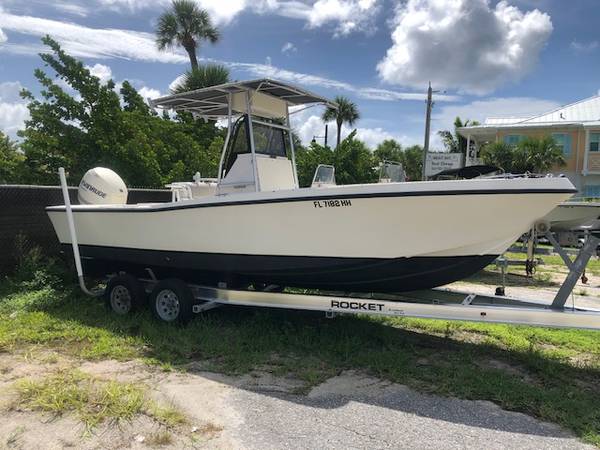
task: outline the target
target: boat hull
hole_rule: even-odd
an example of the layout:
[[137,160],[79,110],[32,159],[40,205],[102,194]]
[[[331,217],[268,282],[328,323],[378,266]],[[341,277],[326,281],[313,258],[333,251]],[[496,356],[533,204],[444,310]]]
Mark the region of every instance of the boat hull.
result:
[[[482,255],[451,257],[422,257],[379,259],[373,258],[341,258],[214,254],[130,249],[106,247],[80,246],[86,273],[101,276],[107,273],[122,271],[141,277],[148,277],[147,267],[160,279],[175,277],[193,283],[215,285],[223,282],[232,287],[240,287],[255,283],[339,291],[364,292],[397,292],[418,290],[446,284],[456,280],[465,278],[477,272],[493,261],[499,255]],[[63,244],[64,253],[71,254],[71,245]]]
[[569,201],[559,205],[546,216],[545,220],[549,221],[553,231],[561,231],[582,230],[586,228],[593,228],[594,223],[600,218],[600,202],[575,202]]
[[[74,206],[73,213],[82,256],[88,269],[99,272],[130,271],[151,268],[158,277],[175,276],[197,282],[265,283],[299,287],[354,291],[398,292],[433,287],[470,276],[503,252],[522,234],[560,202],[570,197],[574,189],[567,179],[512,179],[396,183],[287,191],[247,193],[159,205],[93,206]],[[71,243],[64,207],[52,207],[48,212],[61,243]]]

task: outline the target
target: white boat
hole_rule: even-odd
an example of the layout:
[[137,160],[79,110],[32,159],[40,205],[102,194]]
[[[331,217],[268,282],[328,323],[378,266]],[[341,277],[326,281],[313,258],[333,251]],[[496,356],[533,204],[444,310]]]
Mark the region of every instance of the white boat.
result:
[[[207,284],[225,283],[231,287],[264,284],[354,292],[398,292],[434,287],[467,277],[489,264],[520,236],[576,191],[566,177],[457,180],[426,182],[399,182],[338,186],[334,184],[332,167],[324,166],[327,180],[318,173],[311,188],[299,188],[289,122],[289,106],[320,104],[332,105],[327,100],[297,87],[271,80],[264,79],[230,84],[154,99],[154,106],[189,112],[212,119],[228,118],[228,132],[215,185],[198,195],[175,196],[170,203],[142,204],[107,203],[109,195],[85,177],[80,188],[88,196],[97,196],[96,204],[73,205],[72,210],[81,253],[87,272],[105,273],[122,271],[141,275],[150,268],[158,279],[174,276],[192,282]],[[60,241],[68,249],[71,241],[65,205],[46,208]]]
[[596,228],[598,220],[600,217],[600,202],[576,201],[568,201],[560,204],[545,217],[553,231],[583,231],[581,230]]

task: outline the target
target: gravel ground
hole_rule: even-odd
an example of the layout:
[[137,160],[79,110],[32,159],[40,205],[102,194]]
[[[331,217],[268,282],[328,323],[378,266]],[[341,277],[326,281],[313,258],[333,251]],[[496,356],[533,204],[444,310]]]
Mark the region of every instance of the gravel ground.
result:
[[233,430],[243,447],[254,449],[301,449],[305,448],[344,449],[434,448],[439,449],[476,448],[487,449],[566,449],[595,448],[581,443],[555,425],[540,422],[526,415],[504,411],[490,402],[468,401],[420,394],[404,386],[396,385],[352,373],[347,373],[331,379],[315,389],[307,396],[295,396],[279,393],[266,395],[246,390],[235,390],[231,396],[231,406],[241,414],[242,422]]
[[[173,433],[171,441],[159,448],[181,449],[198,448],[225,449],[352,449],[425,448],[448,449],[464,448],[489,449],[592,449],[556,425],[544,423],[522,414],[504,411],[490,402],[461,400],[422,394],[406,387],[370,377],[358,372],[349,371],[328,380],[304,395],[295,394],[302,385],[299,380],[275,377],[267,372],[256,372],[238,378],[199,371],[165,373],[136,362],[98,361],[78,365],[82,371],[99,378],[142,383],[150,388],[151,395],[162,402],[171,402],[188,416],[190,423]],[[82,426],[74,417],[64,416],[59,418],[33,412],[4,410],[0,411],[0,449],[144,449],[155,448],[151,439],[161,428],[146,417],[140,417],[129,423],[103,425],[90,434],[85,434]],[[78,362],[65,359],[42,367],[31,360],[0,353],[0,362],[5,369],[0,372],[0,404],[10,398],[10,385],[17,379],[40,376],[59,367],[68,367]],[[208,424],[212,426],[213,432],[200,432]]]

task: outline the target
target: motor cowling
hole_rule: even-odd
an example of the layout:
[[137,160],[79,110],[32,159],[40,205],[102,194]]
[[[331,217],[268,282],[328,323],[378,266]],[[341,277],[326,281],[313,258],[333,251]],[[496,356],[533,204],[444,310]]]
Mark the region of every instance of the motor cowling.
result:
[[125,204],[127,201],[128,191],[126,185],[119,175],[110,169],[101,167],[97,167],[87,171],[80,182],[78,190],[78,199],[80,204]]

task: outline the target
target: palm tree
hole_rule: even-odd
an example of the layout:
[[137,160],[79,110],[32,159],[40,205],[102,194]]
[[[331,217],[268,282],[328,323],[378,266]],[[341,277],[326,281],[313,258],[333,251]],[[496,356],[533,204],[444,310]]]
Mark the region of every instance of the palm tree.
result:
[[564,166],[566,163],[561,148],[557,146],[556,141],[549,136],[538,138],[527,138],[517,144],[517,150],[525,155],[526,166],[525,169],[530,172],[542,174],[548,172],[554,167]]
[[216,44],[219,38],[219,32],[213,24],[207,11],[198,7],[198,6],[193,0],[173,0],[172,5],[170,10],[164,12],[159,18],[156,33],[156,44],[159,50],[163,50],[174,47],[179,45],[184,47],[189,56],[192,69],[196,69],[198,65],[196,54],[196,50],[199,45],[200,41],[206,40]]
[[526,172],[544,174],[554,168],[566,165],[561,148],[556,143],[552,137],[533,138],[529,137],[515,145],[508,144],[504,142],[497,142],[486,145],[482,151],[482,157],[485,163],[499,167],[506,172],[518,174]]
[[457,129],[463,127],[480,125],[478,121],[472,121],[468,119],[463,122],[460,117],[456,117],[454,124],[454,131],[444,130],[438,131],[438,134],[441,138],[443,143],[447,150],[451,153],[466,153],[467,140],[457,132]]
[[225,66],[219,65],[204,65],[186,72],[181,80],[171,91],[172,94],[180,93],[217,85],[229,82],[229,71]]
[[341,129],[343,124],[346,123],[350,126],[353,126],[356,121],[360,118],[360,114],[357,105],[347,98],[342,96],[337,96],[333,101],[337,104],[337,108],[332,107],[328,107],[323,114],[322,119],[325,122],[329,122],[335,120],[337,124],[337,141],[336,148],[339,147],[341,140]]

